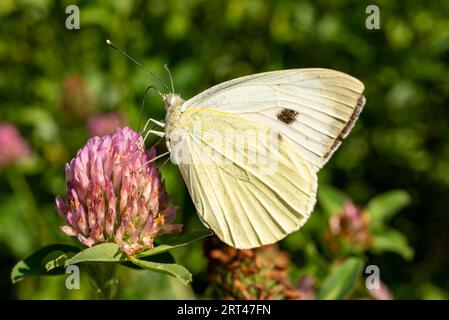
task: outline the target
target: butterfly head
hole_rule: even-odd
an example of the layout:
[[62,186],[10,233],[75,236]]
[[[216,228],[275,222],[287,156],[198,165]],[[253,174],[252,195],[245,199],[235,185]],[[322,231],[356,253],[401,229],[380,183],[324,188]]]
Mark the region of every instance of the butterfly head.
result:
[[163,99],[166,110],[173,109],[173,107],[178,108],[184,103],[184,101],[178,94],[172,93],[168,93],[170,94],[165,94],[163,95]]

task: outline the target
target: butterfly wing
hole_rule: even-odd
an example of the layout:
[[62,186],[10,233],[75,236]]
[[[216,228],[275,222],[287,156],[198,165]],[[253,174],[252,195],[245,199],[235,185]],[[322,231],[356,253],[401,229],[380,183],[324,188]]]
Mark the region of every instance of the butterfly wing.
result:
[[362,94],[364,87],[360,81],[346,74],[337,71],[326,69],[294,69],[257,74],[228,81],[213,87],[201,93],[184,103],[182,109],[199,108],[217,109],[236,114],[248,120],[265,125],[291,139],[298,146],[300,154],[316,172],[323,166],[338,147],[343,139],[349,134],[363,107],[365,100]]
[[192,199],[203,222],[214,231],[222,241],[236,248],[251,248],[273,243],[283,238],[288,234],[299,229],[309,217],[315,203],[317,183],[316,174],[303,158],[295,145],[288,139],[266,128],[237,115],[216,110],[200,109],[188,109],[182,116],[178,124],[182,139],[172,143],[172,153],[175,157]]

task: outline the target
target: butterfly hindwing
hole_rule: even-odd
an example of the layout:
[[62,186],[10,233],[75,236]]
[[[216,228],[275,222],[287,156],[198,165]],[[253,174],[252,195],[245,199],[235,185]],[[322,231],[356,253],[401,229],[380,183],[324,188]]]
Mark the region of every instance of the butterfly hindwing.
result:
[[203,222],[213,230],[222,241],[236,248],[251,248],[275,242],[301,227],[307,219],[314,206],[317,185],[316,174],[302,156],[293,142],[270,129],[231,113],[195,107],[184,112],[178,126],[182,133],[182,137],[173,148],[178,149],[183,146],[182,159],[178,164],[198,212]]

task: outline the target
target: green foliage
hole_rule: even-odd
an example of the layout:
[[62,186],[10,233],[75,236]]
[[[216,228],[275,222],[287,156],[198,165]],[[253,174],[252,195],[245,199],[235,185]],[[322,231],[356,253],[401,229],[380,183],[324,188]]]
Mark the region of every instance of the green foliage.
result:
[[63,274],[65,271],[64,266],[67,259],[79,251],[79,248],[70,245],[60,244],[54,244],[42,248],[32,254],[23,260],[19,261],[14,267],[11,274],[11,279],[13,283],[20,281],[25,277],[47,275],[56,275]]
[[182,266],[178,264],[172,263],[158,263],[141,259],[130,257],[130,261],[140,267],[144,269],[149,270],[156,272],[167,274],[175,277],[181,281],[185,284],[187,284],[192,281],[192,276],[188,270]]
[[412,259],[414,254],[414,250],[410,247],[406,238],[403,234],[395,230],[385,228],[379,232],[374,234],[374,238],[372,252],[374,253],[381,254],[385,252],[393,252],[398,254],[408,261]]
[[[449,261],[447,199],[449,192],[449,148],[446,140],[449,133],[449,59],[449,2],[441,0],[429,2],[377,0],[381,16],[380,30],[367,30],[365,8],[370,3],[349,1],[222,1],[76,1],[81,10],[81,30],[68,30],[64,27],[66,2],[53,0],[41,1],[1,0],[0,5],[0,121],[14,123],[31,146],[34,155],[26,162],[0,170],[0,264],[7,271],[1,272],[1,294],[10,299],[92,298],[90,290],[68,293],[64,288],[63,277],[27,277],[12,289],[7,275],[16,263],[45,244],[68,241],[58,228],[62,223],[54,209],[54,196],[65,191],[64,166],[87,140],[86,121],[93,114],[114,111],[124,113],[131,128],[137,129],[140,118],[140,104],[145,88],[153,84],[164,90],[151,76],[105,45],[104,40],[110,38],[167,82],[169,78],[162,65],[169,63],[177,92],[186,99],[215,84],[239,76],[270,70],[304,67],[325,67],[340,70],[357,77],[365,84],[367,104],[351,134],[320,173],[317,208],[301,231],[291,235],[280,245],[294,257],[295,275],[313,274],[321,286],[335,262],[355,256],[380,266],[383,281],[388,284],[396,298],[418,298],[447,297]],[[352,247],[331,251],[326,240],[329,229],[329,219],[340,212],[345,196],[365,207],[373,240],[371,247],[358,250]],[[118,268],[123,290],[118,292],[119,298],[179,298],[170,277],[152,272],[129,272],[128,268]],[[169,163],[162,170],[172,202],[180,207],[177,220],[187,230],[198,230],[201,226],[177,167]],[[203,256],[201,243],[197,242],[170,250],[175,259],[194,273],[193,289],[200,293],[207,279],[206,260]],[[89,103],[71,109],[62,103],[65,92],[64,84],[68,75],[77,75],[84,80]],[[55,256],[20,261],[13,277],[18,281],[26,275],[46,273],[46,266],[54,265],[52,272],[60,271],[62,260]],[[149,93],[141,119],[164,119],[164,108],[157,94]],[[164,143],[159,143],[158,152],[165,152]],[[158,140],[151,136],[147,142],[152,144]],[[159,250],[174,245],[164,243]],[[190,291],[181,297],[194,297]]]
[[[94,268],[99,268],[103,265],[120,264],[135,269],[144,269],[160,273],[167,274],[176,278],[184,284],[187,284],[192,281],[192,275],[186,268],[180,265],[176,264],[172,256],[168,251],[177,248],[181,247],[211,235],[211,232],[207,230],[199,230],[179,235],[172,234],[159,237],[157,242],[161,244],[153,249],[146,250],[134,257],[125,255],[116,243],[105,243],[81,250],[79,248],[70,245],[58,244],[47,246],[40,249],[25,259],[17,263],[12,270],[11,277],[13,283],[20,281],[25,277],[34,276],[61,275],[65,273],[65,267],[78,264],[87,266],[90,273],[95,272]],[[93,262],[98,267],[92,267]]]
[[103,243],[83,250],[81,251],[71,258],[65,261],[65,266],[76,264],[84,262],[120,262],[126,260],[126,256],[121,250],[118,244],[114,243]]
[[[371,199],[364,210],[369,214],[369,230],[372,235],[373,239],[372,247],[368,251],[375,254],[381,254],[387,252],[392,252],[401,255],[404,259],[408,261],[412,259],[414,255],[414,250],[410,246],[406,237],[403,233],[388,226],[387,223],[405,207],[410,204],[411,199],[408,193],[403,190],[393,190],[378,195]],[[331,186],[322,185],[318,194],[319,204],[328,217],[337,214],[343,210],[342,206],[345,199],[350,199],[343,192]]]
[[402,209],[410,204],[411,198],[404,190],[394,190],[378,195],[370,200],[366,209],[371,218],[371,225],[370,227],[373,234],[373,246],[372,251],[377,254],[381,254],[385,252],[393,252],[401,255],[404,259],[410,261],[413,257],[414,251],[410,246],[405,235],[398,231],[387,227],[385,224]]
[[159,245],[153,249],[150,249],[142,252],[137,255],[138,258],[142,258],[162,253],[166,251],[181,247],[190,243],[194,241],[199,240],[212,235],[212,232],[209,230],[198,230],[180,235],[172,234],[162,236],[158,238]]
[[364,262],[361,258],[351,257],[343,262],[331,268],[331,272],[324,280],[316,298],[326,300],[339,300],[348,298],[354,289],[360,279],[363,270]]
[[341,211],[343,202],[347,196],[341,191],[337,189],[327,185],[321,185],[318,191],[318,199],[320,206],[325,214],[329,217],[330,216]]
[[409,194],[402,190],[394,190],[378,195],[369,201],[366,208],[370,215],[373,229],[379,228],[385,223],[389,220],[402,209],[410,204],[411,200]]

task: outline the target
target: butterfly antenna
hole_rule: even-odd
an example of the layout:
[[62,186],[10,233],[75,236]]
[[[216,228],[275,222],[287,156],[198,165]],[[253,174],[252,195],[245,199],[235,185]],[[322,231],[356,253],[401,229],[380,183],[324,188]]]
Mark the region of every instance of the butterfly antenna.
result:
[[166,83],[159,77],[148,68],[147,67],[143,65],[134,58],[132,57],[123,50],[118,47],[108,39],[107,38],[106,42],[110,47],[118,51],[134,63],[145,70],[150,74],[158,81],[169,90],[171,90],[170,89]]
[[167,64],[164,64],[164,67],[168,73],[170,79],[172,90],[173,95],[175,92],[174,88],[174,84],[170,70]]

